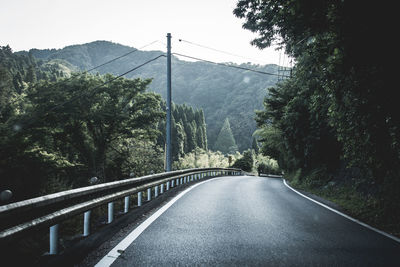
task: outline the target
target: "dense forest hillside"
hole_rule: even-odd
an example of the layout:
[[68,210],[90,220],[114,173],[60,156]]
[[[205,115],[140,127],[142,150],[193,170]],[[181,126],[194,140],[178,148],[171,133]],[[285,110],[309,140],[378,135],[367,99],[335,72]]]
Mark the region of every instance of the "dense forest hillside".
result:
[[[196,108],[203,108],[207,126],[208,147],[213,149],[218,135],[226,118],[229,118],[232,131],[240,152],[250,147],[252,143],[252,135],[256,127],[254,119],[254,110],[262,109],[262,101],[269,87],[273,86],[277,80],[276,76],[267,75],[201,62],[189,62],[173,57],[172,66],[172,93],[173,101],[178,104],[185,103]],[[98,41],[86,44],[69,46],[62,49],[41,50],[33,49],[28,52],[40,60],[53,62],[57,60],[72,65],[81,70],[88,70],[107,61],[134,50],[134,48],[105,41]],[[165,99],[166,93],[166,64],[165,59],[161,58],[127,75],[126,78],[153,78],[149,89],[161,94]],[[110,73],[115,75],[123,73],[161,54],[161,51],[137,51],[129,55],[95,70],[101,74]],[[244,64],[240,66],[272,73],[277,73],[277,65],[268,65],[264,66]]]
[[[88,177],[97,177],[101,182],[164,171],[165,121],[166,106],[160,95],[147,90],[151,79],[128,79],[111,75],[93,75],[85,73],[72,73],[74,66],[61,59],[37,59],[30,53],[13,53],[9,46],[0,47],[0,191],[7,189],[13,191],[13,201],[53,192],[88,185]],[[186,105],[174,104],[172,108],[172,129],[173,159],[178,167],[181,159],[186,154],[196,149],[200,151],[195,153],[213,156],[213,152],[207,152],[206,125],[203,110]]]

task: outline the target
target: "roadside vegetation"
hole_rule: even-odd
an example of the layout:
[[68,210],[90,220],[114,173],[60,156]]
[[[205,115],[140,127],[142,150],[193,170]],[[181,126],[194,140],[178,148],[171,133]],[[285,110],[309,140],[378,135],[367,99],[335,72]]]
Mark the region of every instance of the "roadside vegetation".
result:
[[[258,135],[262,153],[276,159],[293,186],[327,198],[339,204],[351,214],[384,230],[399,235],[400,230],[400,116],[398,109],[397,92],[393,86],[389,60],[392,49],[388,47],[390,35],[386,30],[391,23],[388,11],[394,7],[367,2],[359,3],[352,1],[274,1],[261,1],[239,0],[234,12],[236,16],[245,20],[243,27],[257,34],[252,43],[261,49],[278,43],[296,63],[284,79],[271,88],[264,101],[264,109],[257,112]],[[374,17],[383,18],[378,20],[370,19]],[[385,42],[378,36],[385,36]]]

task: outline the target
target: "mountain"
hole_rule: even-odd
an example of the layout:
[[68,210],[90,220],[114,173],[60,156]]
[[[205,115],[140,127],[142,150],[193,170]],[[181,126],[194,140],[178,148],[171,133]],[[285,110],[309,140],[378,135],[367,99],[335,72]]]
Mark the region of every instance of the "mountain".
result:
[[[240,151],[251,147],[252,141],[252,135],[256,127],[254,119],[254,110],[262,109],[262,103],[268,88],[274,85],[277,81],[277,77],[229,67],[199,61],[195,62],[184,61],[173,56],[172,61],[172,101],[178,104],[185,103],[196,108],[203,108],[207,126],[207,134],[209,147],[213,149],[218,134],[226,118],[230,121],[232,131]],[[31,49],[29,53],[40,60],[53,62],[67,62],[79,70],[87,70],[134,50],[132,47],[105,41],[96,41],[85,44],[68,46],[62,49],[47,49],[43,50]],[[153,78],[150,89],[166,97],[166,58],[160,58],[126,75],[127,78]],[[137,51],[93,71],[101,74],[110,73],[119,75],[164,53],[160,51]],[[260,65],[246,64],[236,65],[232,63],[226,63],[231,66],[248,68],[271,73],[277,73],[278,65]]]

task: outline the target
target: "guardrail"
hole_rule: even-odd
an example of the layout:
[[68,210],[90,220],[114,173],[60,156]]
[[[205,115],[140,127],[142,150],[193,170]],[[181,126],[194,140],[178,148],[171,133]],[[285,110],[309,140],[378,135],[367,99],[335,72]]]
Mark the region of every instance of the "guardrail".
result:
[[283,178],[283,175],[278,175],[270,174],[266,174],[260,173],[259,176],[262,177],[278,178]]
[[130,196],[137,193],[137,206],[142,206],[142,192],[147,190],[147,200],[150,201],[154,192],[154,198],[173,187],[185,184],[193,181],[210,177],[232,175],[241,175],[241,169],[225,168],[204,168],[200,169],[191,169],[168,172],[95,185],[65,191],[0,206],[0,245],[3,245],[12,240],[20,238],[35,230],[50,227],[50,245],[49,254],[58,254],[58,241],[59,223],[74,216],[84,214],[83,231],[83,236],[88,236],[90,233],[90,220],[91,210],[102,205],[107,204],[108,208],[108,224],[113,222],[114,216],[114,201],[124,198],[124,214],[129,211]]

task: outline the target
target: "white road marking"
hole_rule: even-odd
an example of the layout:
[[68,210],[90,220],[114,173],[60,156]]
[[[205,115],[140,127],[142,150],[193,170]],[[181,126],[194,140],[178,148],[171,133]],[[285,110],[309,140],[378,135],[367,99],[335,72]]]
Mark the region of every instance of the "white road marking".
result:
[[330,207],[311,198],[305,195],[294,189],[288,185],[285,179],[282,179],[284,184],[290,189],[296,193],[309,200],[331,211],[348,219],[371,230],[376,232],[389,238],[395,241],[400,243],[400,238],[398,238],[385,232],[375,228],[369,225],[358,220],[343,213]]
[[207,182],[215,180],[221,178],[215,178],[198,183],[190,187],[175,197],[170,201],[158,210],[136,228],[118,244],[105,256],[94,266],[98,267],[102,267],[109,266],[121,255],[121,251],[125,251],[125,250],[137,237],[161,215],[178,200],[184,195],[191,190],[200,185]]

